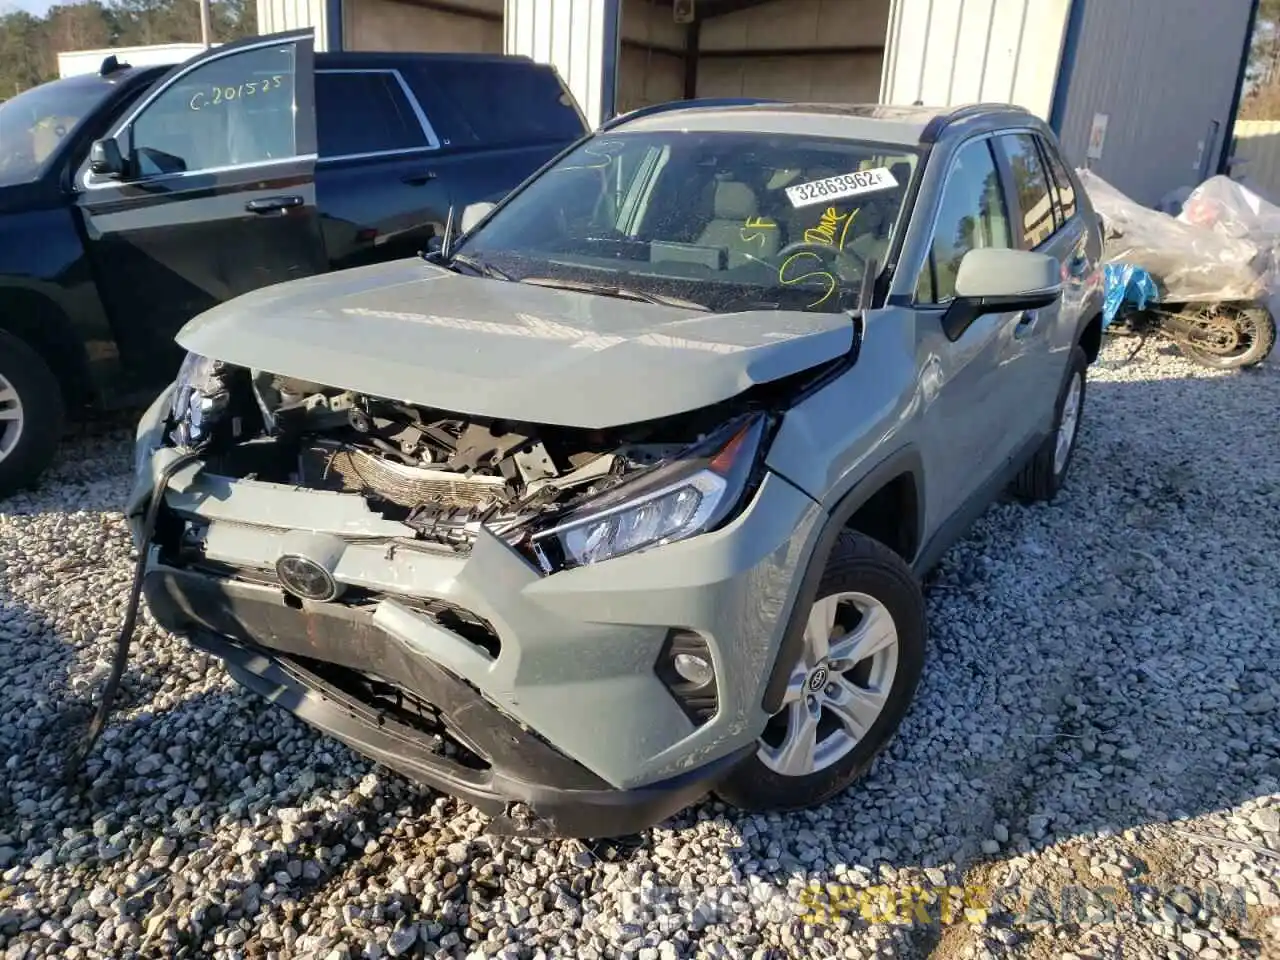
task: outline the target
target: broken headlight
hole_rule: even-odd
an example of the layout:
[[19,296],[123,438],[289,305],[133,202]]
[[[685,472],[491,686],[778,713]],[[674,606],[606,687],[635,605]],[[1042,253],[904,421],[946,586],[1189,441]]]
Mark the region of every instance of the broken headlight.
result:
[[181,366],[175,382],[170,412],[172,427],[170,438],[177,447],[188,449],[199,449],[208,442],[230,403],[231,394],[229,370],[222,362],[188,352]]
[[557,517],[553,526],[533,534],[532,549],[544,572],[586,565],[687,538],[708,531],[723,521],[742,499],[762,446],[766,418],[758,414],[737,420],[719,430],[677,458],[644,472],[633,480],[625,482]]

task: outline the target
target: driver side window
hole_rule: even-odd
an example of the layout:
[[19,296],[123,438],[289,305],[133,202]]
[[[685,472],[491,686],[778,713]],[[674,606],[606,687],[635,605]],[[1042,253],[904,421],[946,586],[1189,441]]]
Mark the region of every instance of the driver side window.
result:
[[965,144],[956,154],[941,200],[932,240],[917,283],[916,303],[933,304],[946,303],[955,297],[955,282],[963,256],[971,249],[988,247],[1009,248],[1013,246],[1004,196],[996,165],[987,139]]
[[140,113],[131,126],[130,144],[140,176],[194,172],[296,157],[294,111],[295,63],[293,43],[242,51],[204,63],[174,82]]

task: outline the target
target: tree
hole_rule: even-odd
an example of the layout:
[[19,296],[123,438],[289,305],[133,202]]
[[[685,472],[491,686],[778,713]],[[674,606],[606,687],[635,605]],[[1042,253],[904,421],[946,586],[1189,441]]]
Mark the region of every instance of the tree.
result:
[[[43,18],[22,11],[0,15],[0,99],[10,97],[32,86],[57,77],[57,53],[77,50],[177,42],[197,42],[201,37],[199,4],[193,0],[86,0],[53,6]],[[212,40],[223,42],[257,34],[255,0],[212,0],[211,5]]]

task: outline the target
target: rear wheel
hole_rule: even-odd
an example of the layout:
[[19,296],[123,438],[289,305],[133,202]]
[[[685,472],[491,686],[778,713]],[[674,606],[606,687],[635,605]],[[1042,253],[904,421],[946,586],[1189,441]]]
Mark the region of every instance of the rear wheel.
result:
[[1088,359],[1082,347],[1077,346],[1072,350],[1066,378],[1061,386],[1056,405],[1053,430],[1036,453],[1014,480],[1011,488],[1014,495],[1026,501],[1052,501],[1061,489],[1071,463],[1078,440],[1085,400]]
[[1204,339],[1193,342],[1179,341],[1179,347],[1189,359],[1203,366],[1215,369],[1236,369],[1254,366],[1266,359],[1274,346],[1277,334],[1275,321],[1270,311],[1262,307],[1240,307],[1224,305],[1215,309],[1205,310],[1195,316],[1194,321],[1201,329]]
[[715,790],[724,801],[746,810],[773,811],[813,807],[838,794],[860,777],[897,730],[914,695],[923,666],[926,635],[924,599],[910,568],[888,547],[860,534],[846,533],[841,536],[828,563],[805,628],[803,648],[792,666],[782,708],[772,717],[758,741],[756,753],[737,767]]
[[5,496],[35,483],[52,461],[61,438],[65,416],[63,400],[56,378],[40,356],[24,342],[4,332],[0,332],[0,496]]

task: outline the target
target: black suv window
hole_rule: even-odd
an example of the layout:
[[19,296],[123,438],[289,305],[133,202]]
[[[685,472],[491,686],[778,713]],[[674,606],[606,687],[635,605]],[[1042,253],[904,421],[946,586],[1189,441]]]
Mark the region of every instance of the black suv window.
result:
[[1049,177],[1033,136],[1029,134],[1010,134],[997,138],[1010,165],[1022,220],[1023,241],[1026,249],[1034,249],[1050,237],[1061,224],[1055,222],[1054,204],[1050,192]]
[[295,156],[295,49],[292,43],[242,51],[202,63],[163,90],[139,115],[132,124],[131,145],[140,175],[183,173],[286,159]]
[[979,139],[962,146],[955,158],[944,189],[928,255],[918,280],[916,298],[921,303],[944,303],[954,298],[956,278],[962,258],[970,249],[991,247],[1008,248],[1013,246],[1004,196],[997,169],[988,141]]
[[[427,80],[438,89],[443,101],[449,105],[464,138],[483,144],[498,144],[547,140],[576,140],[587,132],[569,94],[551,70],[519,62],[451,60],[438,60],[422,67]],[[419,95],[430,103],[430,90]]]
[[344,157],[428,148],[436,145],[424,129],[396,72],[388,70],[354,70],[350,71],[317,71],[315,80],[317,137],[319,156],[325,158]]
[[1072,218],[1076,212],[1076,203],[1074,189],[1069,173],[1059,151],[1041,137],[1040,140],[1041,149],[1048,159],[1050,171],[1054,183],[1057,202],[1060,208],[1063,223]]

